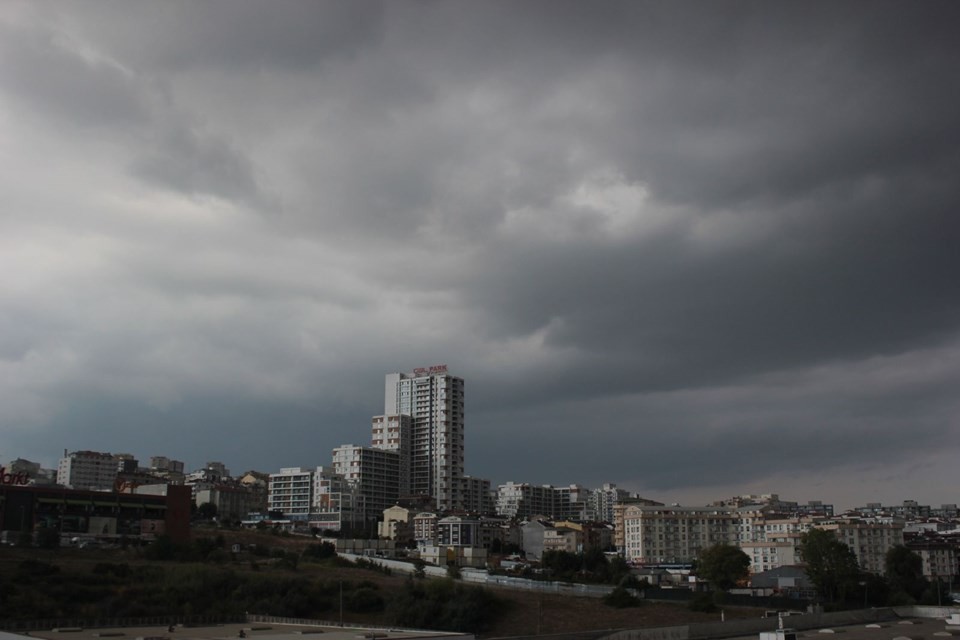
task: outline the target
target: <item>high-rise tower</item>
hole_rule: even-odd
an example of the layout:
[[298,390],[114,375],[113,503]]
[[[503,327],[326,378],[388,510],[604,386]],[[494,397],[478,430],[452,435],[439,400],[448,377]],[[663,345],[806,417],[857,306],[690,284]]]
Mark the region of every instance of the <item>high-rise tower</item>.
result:
[[[464,382],[462,378],[449,375],[445,364],[414,370],[412,374],[394,373],[386,375],[384,414],[388,423],[391,416],[409,416],[409,428],[397,429],[398,438],[408,437],[409,442],[383,443],[377,448],[390,448],[406,453],[409,457],[407,487],[411,496],[431,496],[439,510],[463,509],[463,498],[460,494],[464,469]],[[373,424],[376,430],[377,421],[376,417]]]

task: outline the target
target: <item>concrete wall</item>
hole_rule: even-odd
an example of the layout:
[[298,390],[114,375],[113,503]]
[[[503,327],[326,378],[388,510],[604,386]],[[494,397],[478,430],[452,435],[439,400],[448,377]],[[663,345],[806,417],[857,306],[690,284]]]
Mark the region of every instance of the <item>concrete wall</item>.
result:
[[934,618],[941,618],[945,619],[955,613],[960,614],[960,606],[945,606],[941,607],[933,606],[909,606],[907,607],[894,607],[894,611],[901,617]]
[[[604,640],[689,640],[731,637],[758,634],[764,631],[775,631],[779,625],[778,618],[758,618],[711,623],[701,623],[681,626],[619,631],[604,637]],[[791,616],[785,620],[785,626],[799,630],[867,623],[895,619],[898,615],[891,609],[883,608],[829,613],[807,614],[799,616]]]

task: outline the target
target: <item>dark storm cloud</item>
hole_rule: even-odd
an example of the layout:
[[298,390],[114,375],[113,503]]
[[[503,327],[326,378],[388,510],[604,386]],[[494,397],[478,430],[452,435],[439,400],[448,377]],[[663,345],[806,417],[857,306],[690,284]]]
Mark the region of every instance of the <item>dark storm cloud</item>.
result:
[[[227,2],[150,4],[17,4],[0,26],[0,101],[10,150],[2,156],[6,271],[25,274],[4,288],[2,388],[6,422],[33,451],[63,435],[76,408],[75,447],[132,448],[97,439],[97,425],[120,441],[125,419],[152,428],[165,422],[195,450],[210,451],[230,422],[251,443],[247,459],[230,467],[324,464],[341,439],[366,442],[369,416],[380,411],[383,373],[444,361],[467,379],[470,474],[554,483],[616,481],[656,491],[750,485],[778,478],[798,490],[824,478],[902,478],[915,464],[956,448],[959,310],[956,288],[960,159],[958,10],[955,3],[550,2]],[[273,439],[268,460],[256,456],[269,423],[284,424],[298,451],[317,450],[314,460],[289,460]],[[763,455],[771,449],[791,452],[793,459]]]
[[83,25],[84,31],[110,46],[118,55],[145,69],[181,72],[196,68],[208,68],[219,72],[238,69],[253,73],[314,67],[329,58],[347,57],[381,37],[383,7],[381,3],[364,0],[318,4],[303,0],[283,0],[267,3],[250,0],[197,4],[186,1],[131,6],[124,2],[100,2],[96,10],[70,14],[68,20]]

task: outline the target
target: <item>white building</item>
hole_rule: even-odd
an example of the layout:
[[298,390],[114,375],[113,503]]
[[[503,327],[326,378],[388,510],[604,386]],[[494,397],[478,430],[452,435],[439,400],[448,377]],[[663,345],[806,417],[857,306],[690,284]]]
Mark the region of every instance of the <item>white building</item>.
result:
[[614,506],[629,497],[629,492],[623,489],[619,489],[615,484],[604,483],[601,488],[590,491],[587,496],[588,510],[588,519],[610,523],[614,522]]
[[118,460],[113,454],[90,451],[77,451],[69,453],[65,450],[64,455],[59,461],[57,473],[57,484],[73,489],[101,491],[112,491],[118,474]]
[[296,467],[280,468],[279,473],[270,474],[268,489],[268,510],[282,512],[285,518],[292,520],[305,520],[309,517],[312,501],[313,479],[313,471]]
[[446,364],[415,370],[412,374],[392,373],[385,377],[384,417],[410,415],[409,476],[409,494],[413,496],[430,496],[441,510],[462,509],[463,501],[460,492],[465,463],[464,436],[464,379],[448,375]]

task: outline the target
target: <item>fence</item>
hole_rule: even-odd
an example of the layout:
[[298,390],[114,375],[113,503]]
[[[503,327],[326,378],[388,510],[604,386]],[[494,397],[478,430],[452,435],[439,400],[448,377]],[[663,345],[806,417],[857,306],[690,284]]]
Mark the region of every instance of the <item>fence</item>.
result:
[[[615,587],[610,585],[596,585],[573,583],[541,581],[524,578],[496,575],[491,575],[485,570],[480,569],[462,568],[460,572],[460,579],[465,582],[482,585],[519,590],[599,598],[609,594]],[[412,563],[376,557],[363,556],[340,552],[338,556],[354,561],[361,559],[394,571],[412,574],[416,569]],[[423,568],[425,576],[436,577],[447,577],[447,568],[426,564]]]
[[0,620],[0,629],[15,632],[71,628],[104,628],[137,627],[177,625],[190,626],[211,626],[222,624],[244,623],[247,617],[243,615],[196,615],[194,616],[163,616],[141,617],[97,618],[58,618],[27,620]]

